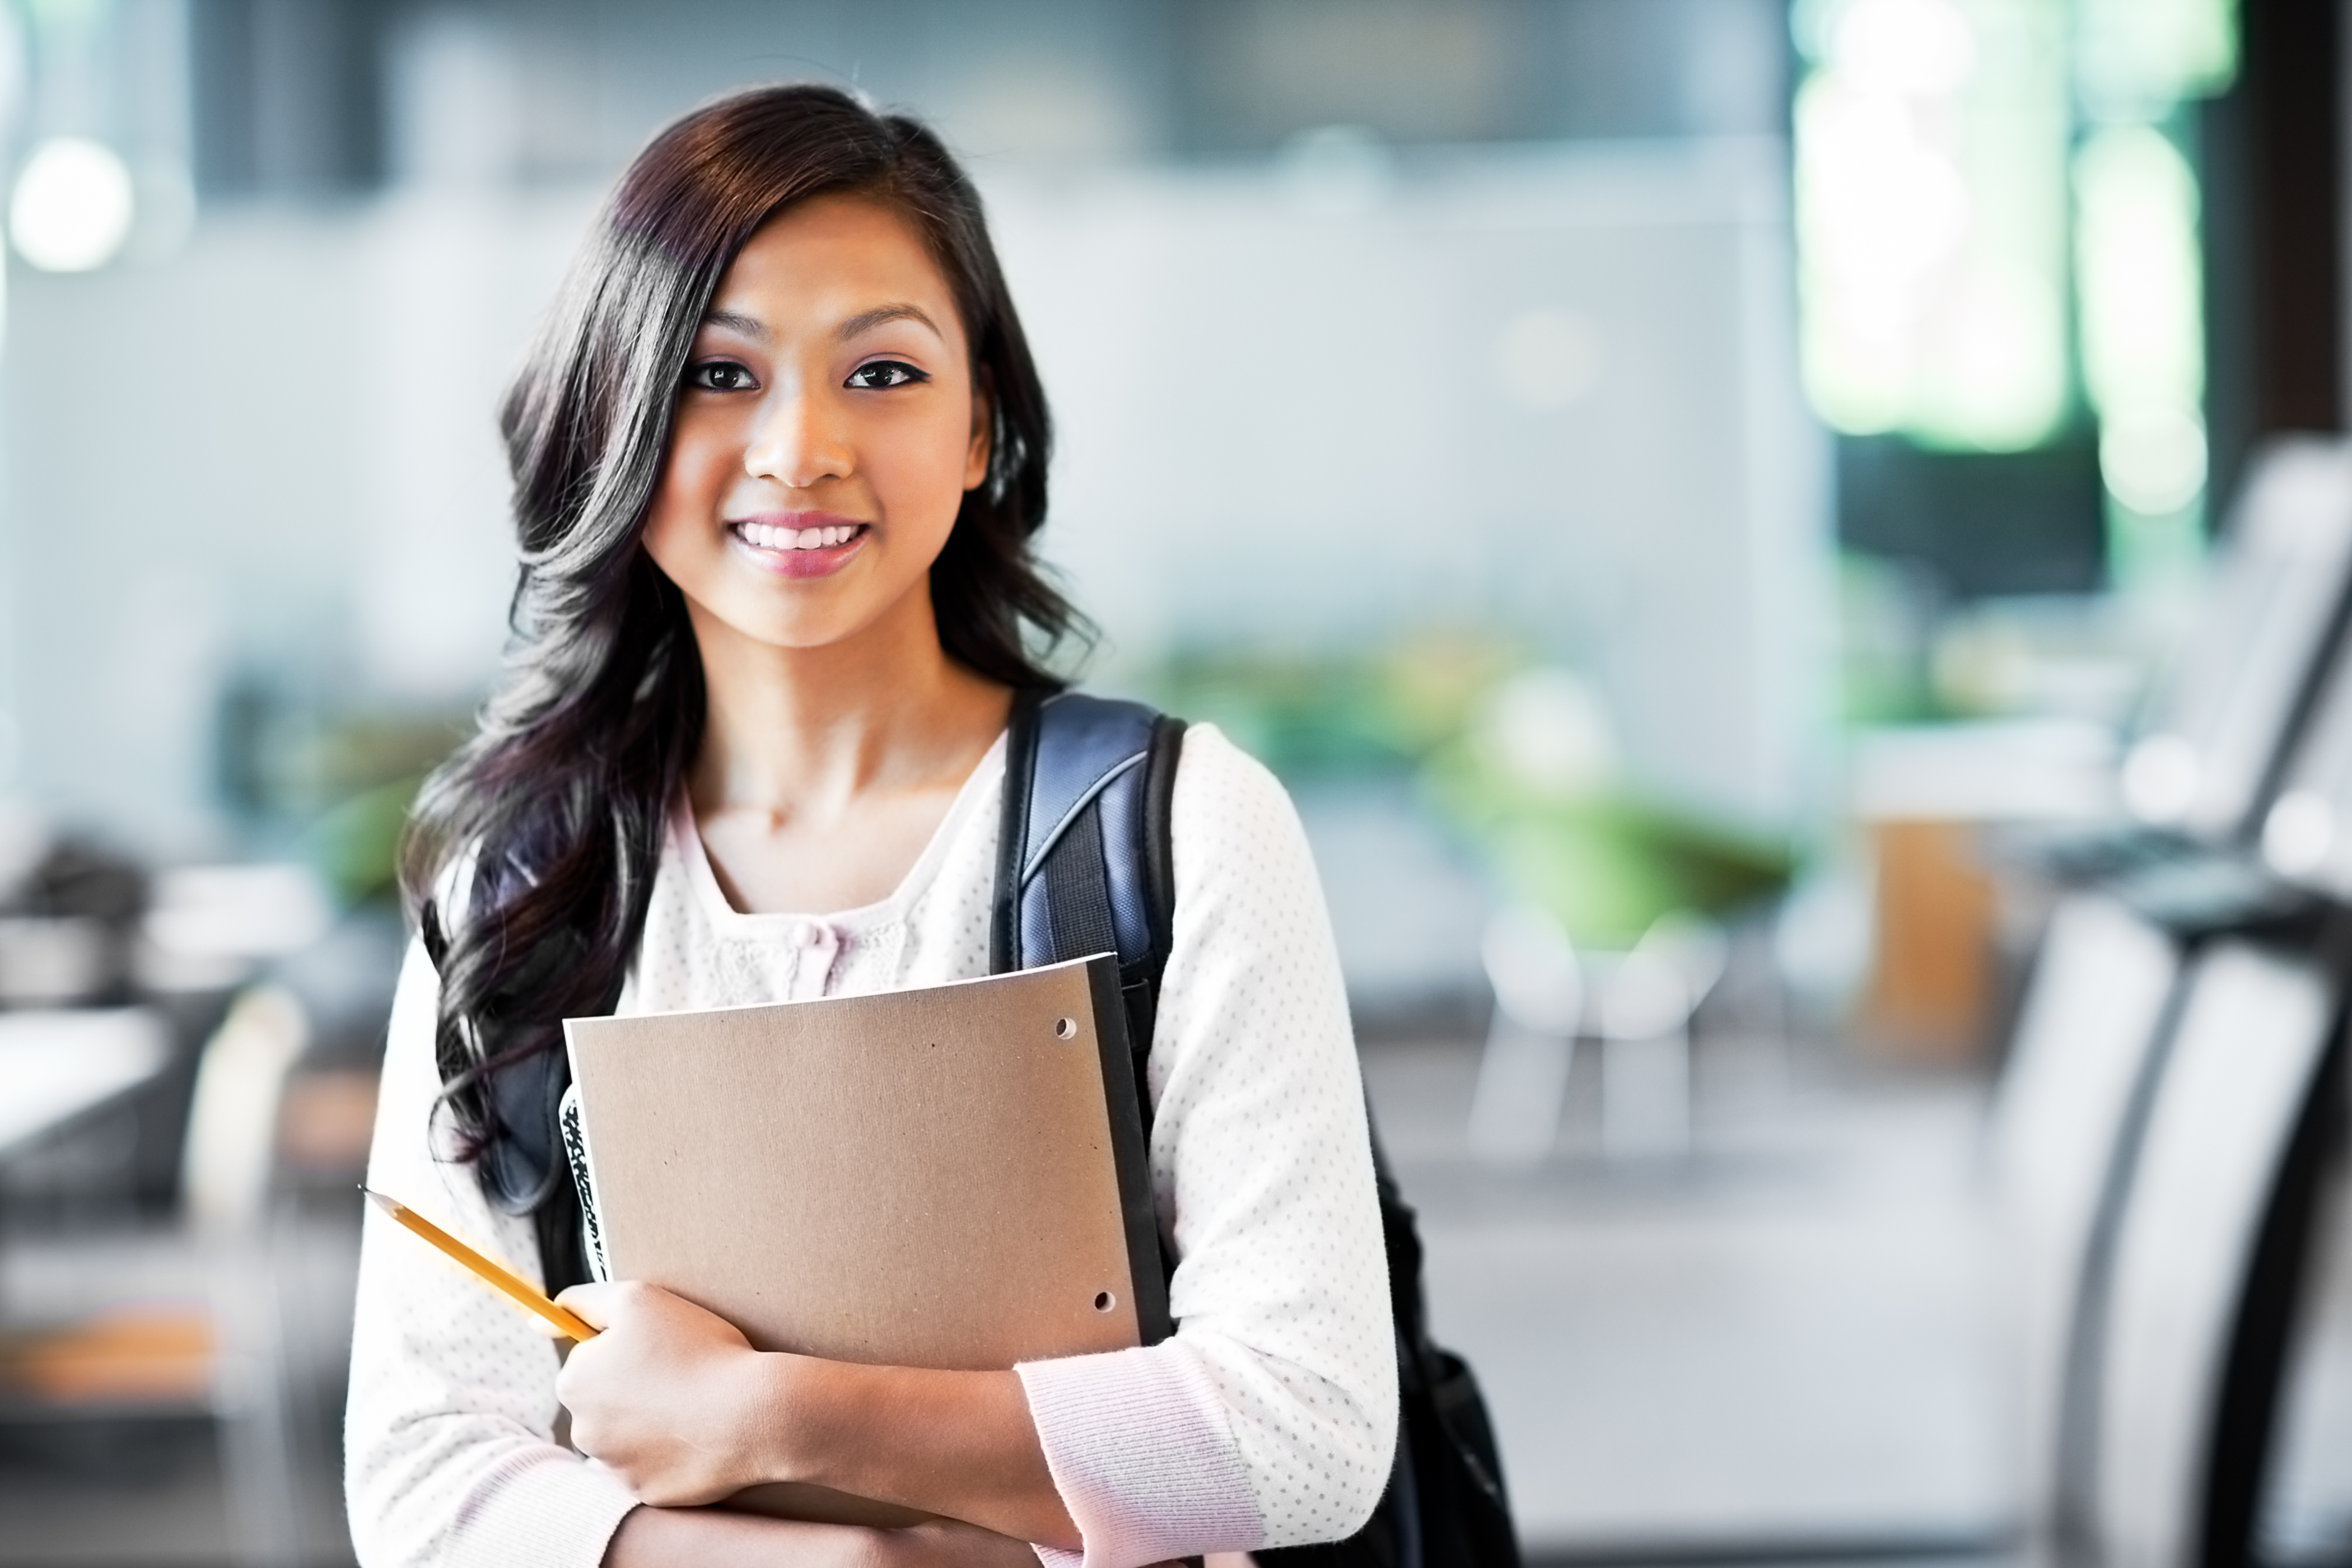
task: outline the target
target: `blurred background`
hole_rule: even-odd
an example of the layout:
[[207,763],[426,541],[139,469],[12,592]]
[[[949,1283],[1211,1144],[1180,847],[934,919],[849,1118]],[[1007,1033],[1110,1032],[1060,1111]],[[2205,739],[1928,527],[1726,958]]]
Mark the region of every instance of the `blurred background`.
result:
[[1536,1562],[1657,1564],[2095,1556],[2117,1563],[2352,1562],[2352,1261],[2341,1171],[2352,684],[2334,679],[2352,585],[2352,448],[2346,447],[2345,34],[2332,0],[0,0],[0,185],[8,247],[0,344],[0,1564],[344,1563],[339,1423],[373,1074],[404,935],[390,868],[402,813],[496,676],[513,574],[493,407],[604,185],[662,123],[733,86],[819,78],[930,119],[977,176],[1059,424],[1047,556],[1107,633],[1084,678],[1224,727],[1294,791],[1330,894],[1377,1116],[1426,1231],[1434,1328],[1486,1380],[1521,1535]]

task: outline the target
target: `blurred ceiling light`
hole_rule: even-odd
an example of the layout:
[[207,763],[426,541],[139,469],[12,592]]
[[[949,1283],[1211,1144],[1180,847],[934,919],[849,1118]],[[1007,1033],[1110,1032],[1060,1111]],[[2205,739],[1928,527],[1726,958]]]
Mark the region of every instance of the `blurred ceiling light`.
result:
[[131,176],[121,157],[103,144],[80,137],[54,137],[38,143],[19,174],[9,205],[9,235],[21,257],[35,267],[51,272],[79,272],[101,267],[117,255],[131,231],[134,207]]
[[2076,250],[2084,388],[2101,420],[2101,469],[2110,494],[2131,511],[2153,516],[2178,512],[2197,503],[2206,479],[2202,298],[2198,182],[2185,159],[2164,133],[2147,125],[2121,125],[2096,131],[2084,142],[2074,162],[2077,216]]
[[1853,435],[1899,430],[1937,445],[2011,451],[2046,440],[2065,411],[2068,363],[2063,288],[2065,225],[2064,161],[2069,115],[2059,0],[1811,0],[1791,15],[1799,41],[1813,63],[1796,101],[1796,200],[1806,385],[1817,409],[1832,426]]
[[1547,411],[1568,407],[1586,396],[1599,383],[1604,362],[1598,331],[1585,314],[1565,308],[1549,305],[1525,310],[1508,321],[1496,342],[1494,360],[1505,391],[1514,403],[1531,410]]

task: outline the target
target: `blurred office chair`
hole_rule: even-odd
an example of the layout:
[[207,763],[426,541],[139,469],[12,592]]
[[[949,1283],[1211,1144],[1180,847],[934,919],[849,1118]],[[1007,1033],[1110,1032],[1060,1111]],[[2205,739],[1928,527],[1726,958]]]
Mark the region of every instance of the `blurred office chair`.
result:
[[1481,944],[1482,959],[1496,1000],[1474,1093],[1468,1134],[1474,1156],[1496,1167],[1526,1169],[1540,1163],[1554,1145],[1584,1008],[1584,983],[1577,953],[1557,921],[1541,910],[1524,904],[1507,907],[1490,921]]
[[2329,668],[2313,704],[2310,721],[2280,771],[2279,788],[2262,817],[2259,848],[2263,861],[2275,876],[2352,903],[2352,670],[2341,658]]
[[2032,1513],[2040,1521],[2056,1521],[2061,1454],[2074,1446],[2065,1430],[2083,1405],[2079,1390],[2069,1396],[2073,1346],[2090,1338],[2082,1275],[2117,1203],[2116,1155],[2138,1109],[2147,1060],[2173,1005],[2184,953],[2168,936],[2108,898],[2084,894],[2061,905],[2046,933],[1996,1101],[1992,1160],[1997,1199],[2011,1248],[2015,1340],[2022,1375],[2021,1444]]
[[1691,1020],[1727,967],[1727,942],[1720,929],[1702,917],[1680,911],[1660,918],[1627,952],[1580,955],[1549,915],[1527,906],[1513,906],[1491,921],[1481,947],[1496,1005],[1474,1095],[1469,1133],[1474,1154],[1491,1166],[1525,1169],[1541,1163],[1556,1142],[1578,1036],[1590,1030],[1601,1047],[1601,1151],[1611,1158],[1672,1157],[1688,1152],[1691,1128]]
[[2196,959],[2126,1182],[2105,1291],[2105,1321],[2087,1389],[2096,1425],[2079,1514],[2105,1568],[2239,1568],[2249,1561],[2291,1310],[2309,1240],[2309,1220],[2341,1090],[2342,989],[2336,975],[2314,958],[2236,940],[2217,942]]
[[290,994],[265,984],[242,992],[201,1052],[184,1153],[182,1237],[165,1258],[173,1276],[186,1279],[185,1301],[110,1307],[61,1328],[11,1337],[9,1378],[54,1421],[85,1417],[114,1423],[209,1417],[218,1423],[236,1561],[259,1568],[287,1568],[299,1560],[289,1436],[289,1400],[271,1222],[278,1121],[287,1078],[308,1041],[308,1023]]
[[2238,839],[2257,821],[2288,744],[2316,692],[2329,650],[2342,635],[2352,576],[2352,440],[2301,436],[2277,438],[2258,452],[2236,502],[2202,610],[2150,696],[2139,731],[2124,761],[2124,803],[2140,823],[2206,843]]
[[270,1208],[279,1115],[288,1077],[308,1043],[309,1023],[298,1000],[282,989],[264,984],[240,995],[204,1053],[195,1085],[183,1182],[185,1217],[208,1270],[208,1294],[218,1349],[211,1399],[224,1436],[224,1469],[236,1539],[246,1562],[263,1568],[294,1564],[299,1557],[289,1428],[289,1393]]
[[[2055,859],[2086,882],[2061,900],[2044,939],[2019,1017],[1995,1110],[1995,1178],[2010,1224],[2024,1387],[2025,1450],[2035,1524],[2063,1546],[2104,1540],[2113,1524],[2105,1449],[2113,1434],[2105,1389],[2116,1325],[2141,1310],[2140,1276],[2119,1271],[2126,1232],[2131,1226],[2145,1142],[2170,1075],[2167,1064],[2192,1006],[2210,1007],[2204,965],[2215,944],[2259,930],[2309,941],[2318,902],[2244,854],[2328,682],[2352,600],[2352,442],[2298,437],[2272,444],[2252,466],[2202,614],[2149,701],[2147,721],[2125,763],[2124,795],[2140,826]],[[2174,1399],[2178,1431],[2205,1418]],[[2154,1462],[2117,1460],[2116,1485]]]
[[1632,950],[1610,966],[1601,982],[1598,1024],[1601,1047],[1601,1142],[1604,1154],[1617,1159],[1674,1157],[1688,1152],[1692,1131],[1692,1023],[1698,1008],[1720,980],[1727,962],[1727,942],[1719,927],[1693,913],[1670,913],[1654,922]]

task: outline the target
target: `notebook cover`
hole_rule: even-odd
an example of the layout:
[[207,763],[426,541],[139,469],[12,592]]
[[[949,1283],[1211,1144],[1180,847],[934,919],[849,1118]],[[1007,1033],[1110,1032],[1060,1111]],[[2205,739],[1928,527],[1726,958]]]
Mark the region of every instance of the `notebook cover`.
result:
[[1141,1128],[1115,962],[1108,956],[920,990],[692,1013],[568,1020],[566,1029],[594,1190],[596,1222],[612,1278],[656,1282],[727,1318],[758,1346],[863,1363],[996,1371],[1027,1360],[1124,1348],[1166,1337],[1166,1303]]

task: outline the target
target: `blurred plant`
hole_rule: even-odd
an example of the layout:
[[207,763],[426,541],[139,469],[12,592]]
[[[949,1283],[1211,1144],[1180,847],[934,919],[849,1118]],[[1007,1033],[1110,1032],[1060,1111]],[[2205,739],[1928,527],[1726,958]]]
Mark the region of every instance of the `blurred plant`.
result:
[[1627,951],[1663,917],[1680,910],[1724,915],[1786,886],[1794,866],[1789,847],[1717,826],[1638,794],[1622,781],[1605,710],[1588,687],[1569,671],[1536,666],[1495,686],[1464,731],[1433,752],[1422,773],[1428,799],[1476,846],[1507,891],[1554,918],[1580,948]]
[[1468,631],[1423,631],[1380,650],[1342,653],[1252,650],[1187,653],[1171,660],[1149,685],[1156,700],[1192,720],[1213,721],[1244,748],[1291,779],[1350,772],[1415,772],[1434,815],[1465,839],[1506,891],[1550,915],[1580,946],[1627,950],[1662,916],[1679,910],[1719,915],[1784,886],[1792,869],[1789,848],[1721,828],[1644,796],[1625,782],[1606,704],[1573,672],[1538,662],[1525,643]]
[[1945,717],[1931,674],[1931,647],[1942,610],[1940,597],[1918,572],[1896,562],[1850,552],[1840,555],[1837,576],[1840,694],[1842,716],[1850,726],[1930,721]]
[[396,856],[406,816],[425,775],[421,771],[360,792],[332,805],[310,825],[301,837],[304,856],[344,905],[396,898]]
[[1471,633],[1429,630],[1370,653],[1257,649],[1180,652],[1148,681],[1151,695],[1164,707],[1192,721],[1214,722],[1241,746],[1286,776],[1409,767],[1459,732],[1484,692],[1528,657],[1515,644]]
[[461,741],[472,727],[468,710],[379,706],[342,692],[302,690],[250,678],[231,687],[221,710],[217,740],[222,791],[233,806],[264,837],[289,837],[341,901],[352,904],[390,898],[395,891],[394,859],[405,815],[425,774]]

